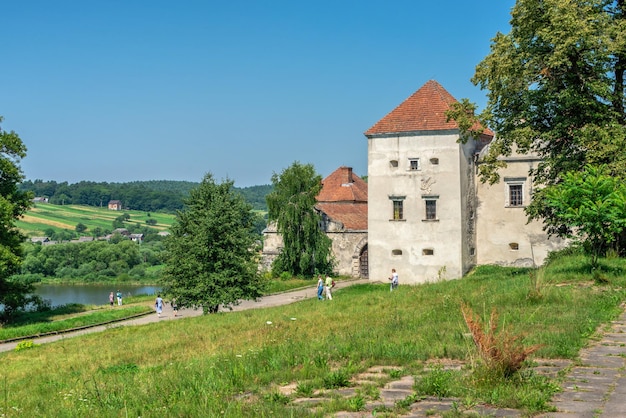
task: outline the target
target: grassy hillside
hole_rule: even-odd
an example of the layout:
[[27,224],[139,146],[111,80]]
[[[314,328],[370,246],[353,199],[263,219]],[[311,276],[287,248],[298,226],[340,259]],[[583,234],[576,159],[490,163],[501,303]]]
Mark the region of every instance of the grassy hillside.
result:
[[[97,207],[78,205],[67,205],[37,204],[26,213],[24,217],[16,223],[18,228],[26,235],[30,237],[37,236],[44,236],[46,230],[51,228],[56,231],[63,230],[75,231],[76,225],[81,223],[88,227],[84,235],[90,235],[90,231],[97,227],[106,230],[113,230],[113,220],[124,214],[131,215],[128,224],[136,224],[160,231],[167,230],[172,224],[175,218],[173,214],[151,213],[130,210],[116,211]],[[157,220],[156,224],[151,226],[146,224],[146,220]]]
[[[349,378],[373,365],[400,366],[399,374],[420,376],[415,386],[416,396],[411,402],[428,395],[453,397],[470,406],[482,402],[523,410],[529,415],[549,409],[548,401],[558,388],[559,381],[527,371],[506,380],[487,373],[477,365],[478,356],[459,307],[465,302],[486,322],[493,308],[499,314],[497,335],[504,330],[515,336],[524,336],[523,345],[540,345],[536,357],[574,359],[599,326],[619,316],[626,293],[626,260],[603,260],[604,276],[594,282],[587,259],[577,256],[560,259],[536,276],[526,269],[483,267],[464,279],[403,287],[390,294],[387,283],[359,285],[337,291],[332,301],[308,299],[285,306],[186,318],[141,326],[129,326],[33,347],[0,355],[3,399],[0,403],[0,414],[7,416],[57,416],[78,417],[95,416],[188,417],[323,417],[340,410],[357,411],[363,400],[376,399],[380,387],[369,387],[348,398],[336,395],[335,388],[350,385]],[[428,361],[460,360],[468,366],[460,370],[442,370]],[[297,396],[324,397],[316,408],[291,402]],[[376,416],[394,417],[401,413],[405,400],[398,401],[395,407],[378,410]],[[289,384],[296,388],[296,395],[283,395],[277,387]]]

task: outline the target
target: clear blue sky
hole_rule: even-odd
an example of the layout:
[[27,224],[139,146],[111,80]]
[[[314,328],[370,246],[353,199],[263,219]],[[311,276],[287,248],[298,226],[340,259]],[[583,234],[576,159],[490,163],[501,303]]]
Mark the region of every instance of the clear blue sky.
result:
[[498,31],[508,33],[513,0],[453,1],[393,0],[244,1],[78,0],[74,1],[4,1],[0,29],[0,113],[5,119],[1,128],[18,132],[29,151],[21,165],[27,180],[122,182],[141,180],[177,180],[200,181],[208,171],[219,181],[230,178],[240,187],[270,183],[273,172],[280,172],[296,161],[313,164],[319,174],[325,177],[341,165],[352,166],[357,175],[367,175],[367,141],[363,133],[430,79],[438,80],[456,99],[468,98],[483,108],[486,94],[470,82],[476,65],[489,53],[490,41]]

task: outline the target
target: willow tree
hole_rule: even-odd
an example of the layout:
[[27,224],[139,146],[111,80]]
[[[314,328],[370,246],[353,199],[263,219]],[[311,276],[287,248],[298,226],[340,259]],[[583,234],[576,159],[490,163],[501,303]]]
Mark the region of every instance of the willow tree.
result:
[[273,191],[267,195],[268,215],[269,220],[276,223],[277,232],[281,234],[283,241],[283,248],[272,266],[275,273],[288,272],[295,275],[302,275],[306,277],[312,277],[316,272],[325,273],[331,273],[333,262],[331,251],[331,241],[323,231],[321,214],[315,209],[316,198],[322,187],[322,177],[315,172],[313,165],[296,162],[279,174],[274,173],[272,177]]
[[526,210],[530,218],[543,220],[549,233],[563,236],[571,232],[551,206],[545,204],[544,199],[550,188],[559,186],[567,172],[578,171],[587,165],[607,167],[610,175],[626,179],[626,116],[625,112],[626,28],[625,0],[517,0],[511,12],[511,31],[507,34],[497,33],[492,41],[490,53],[478,64],[472,82],[488,92],[488,101],[485,110],[477,117],[479,124],[471,118],[476,106],[465,100],[458,104],[450,116],[458,121],[460,126],[471,132],[472,127],[488,126],[498,133],[479,169],[483,179],[492,183],[499,181],[498,169],[505,164],[500,156],[508,156],[515,152],[531,152],[541,157],[541,162],[530,170],[529,174],[535,183],[533,201]]

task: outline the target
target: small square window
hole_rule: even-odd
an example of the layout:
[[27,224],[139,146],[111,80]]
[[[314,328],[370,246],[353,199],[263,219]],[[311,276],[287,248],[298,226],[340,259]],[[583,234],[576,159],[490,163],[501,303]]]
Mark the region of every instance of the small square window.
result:
[[429,256],[435,255],[434,254],[434,250],[430,248],[427,248],[422,250],[422,255]]
[[390,163],[391,167],[396,168],[398,167],[398,161],[396,160],[390,160]]
[[417,158],[410,158],[409,161],[409,169],[413,171],[421,169],[420,168],[419,159]]
[[430,158],[430,163],[433,165],[438,165],[439,163],[439,158]]

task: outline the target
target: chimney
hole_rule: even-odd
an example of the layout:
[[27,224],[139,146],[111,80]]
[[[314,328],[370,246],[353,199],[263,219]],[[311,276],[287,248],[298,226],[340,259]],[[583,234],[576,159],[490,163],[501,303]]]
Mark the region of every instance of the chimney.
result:
[[350,167],[345,167],[346,171],[347,183],[353,183],[352,170],[352,168]]

